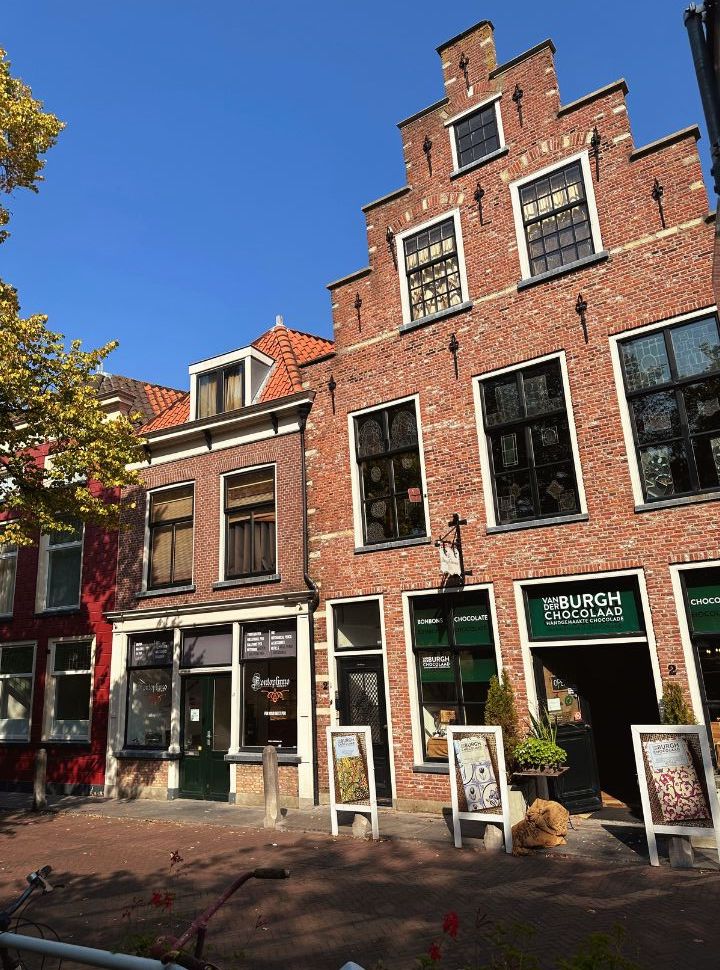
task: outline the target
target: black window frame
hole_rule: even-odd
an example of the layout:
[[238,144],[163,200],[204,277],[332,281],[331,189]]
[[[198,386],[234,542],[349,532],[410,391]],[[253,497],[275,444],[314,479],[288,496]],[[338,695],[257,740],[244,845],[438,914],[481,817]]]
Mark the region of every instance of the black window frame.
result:
[[169,671],[170,677],[170,701],[171,723],[173,707],[172,698],[172,679],[174,663],[174,634],[166,638],[170,646],[170,661],[163,664],[132,664],[132,657],[133,646],[135,641],[153,637],[157,638],[162,636],[162,631],[152,632],[132,634],[127,637],[126,668],[126,691],[124,735],[124,749],[131,750],[151,750],[166,751],[170,746],[166,744],[134,744],[128,741],[128,727],[131,693],[131,675],[133,671],[161,670]]
[[[277,484],[276,465],[271,465],[246,469],[239,469],[224,476],[223,491],[223,505],[225,546],[224,553],[224,579],[228,580],[258,576],[276,575],[277,569],[278,552],[277,545]],[[238,510],[229,508],[228,503],[228,488],[231,481],[244,476],[248,476],[260,472],[266,472],[272,475],[273,483],[273,498],[271,502],[264,502],[241,510],[249,514],[251,525],[251,546],[250,561],[255,562],[255,514],[266,513],[271,510],[274,514],[275,540],[273,551],[273,562],[271,568],[262,570],[252,570],[241,572],[231,572],[229,564],[230,546],[230,515]]]
[[[484,104],[455,121],[452,126],[457,166],[458,171],[478,163],[488,156],[493,155],[503,147],[502,134],[498,118],[500,109],[499,104],[499,99],[495,98],[489,103]],[[468,137],[472,137],[478,130],[482,130],[482,139],[481,143],[484,147],[489,140],[495,139],[497,143],[494,147],[486,150],[475,156],[475,150],[478,146],[471,144],[467,149],[461,149],[461,140]],[[485,129],[493,128],[492,134],[486,136]],[[473,154],[468,160],[462,160],[469,153]],[[481,122],[473,126],[473,121]],[[488,121],[482,119],[489,115]],[[460,131],[466,127],[467,131]]]
[[[461,305],[464,301],[463,270],[461,263],[460,238],[460,220],[455,218],[454,213],[449,216],[436,220],[422,228],[410,231],[402,236],[402,254],[405,291],[407,295],[409,322],[415,322],[440,313],[444,313]],[[429,258],[426,262],[420,263],[419,258],[416,266],[408,267],[408,258],[414,254],[407,251],[408,244],[427,234],[427,246],[416,245],[414,253],[419,253],[422,247],[428,249],[437,242],[431,241],[432,231],[440,229],[441,252],[438,256]],[[422,273],[430,269],[433,270],[432,289],[433,287],[432,308],[427,308],[431,301],[421,297],[422,312],[414,312],[413,289],[423,293]],[[451,226],[452,230],[453,248],[447,252],[442,252],[442,243],[443,237],[442,233],[445,226]],[[446,269],[439,277],[435,278],[435,268],[454,258],[458,266],[455,271]],[[448,280],[455,272],[458,278],[457,287],[453,286],[452,295],[457,297],[457,302],[451,304],[451,292]],[[444,280],[447,284],[446,294],[438,293],[436,284]],[[438,307],[439,298],[447,295],[447,307]],[[412,286],[410,278],[417,275],[420,281],[417,287]]]
[[[153,490],[148,493],[149,510],[148,515],[148,550],[147,589],[154,591],[189,586],[192,582],[193,568],[194,564],[191,557],[190,577],[174,581],[175,567],[176,539],[177,526],[191,524],[193,548],[194,548],[194,535],[195,491],[194,482],[190,482],[161,488]],[[157,523],[152,522],[154,496],[166,494],[174,489],[178,489],[187,488],[191,490],[192,500],[192,515]],[[172,547],[170,567],[171,582],[154,585],[152,581],[153,567],[153,532],[157,529],[166,528],[172,525]]]
[[[225,404],[227,377],[232,372],[240,372],[242,403],[239,407],[244,407],[245,397],[245,388],[246,376],[244,362],[243,360],[198,373],[196,379],[197,383],[196,392],[197,401],[196,406],[196,419],[201,419],[214,417],[232,410],[240,409],[228,409]],[[211,414],[200,414],[200,406],[201,400],[200,387],[202,379],[209,379],[214,376],[216,380],[216,410]]]
[[[418,401],[411,399],[385,404],[353,416],[355,471],[357,477],[364,546],[392,543],[403,543],[409,540],[427,538],[428,534],[428,526],[425,503],[425,483],[420,438]],[[420,505],[422,509],[423,527],[422,533],[404,536],[399,535],[397,503],[399,497],[408,495],[408,489],[396,490],[395,485],[395,471],[392,458],[416,451],[419,473]],[[394,410],[413,408],[415,423],[415,443],[411,446],[390,447],[389,413]],[[368,528],[367,509],[374,502],[385,500],[390,502],[393,512],[394,534],[390,539],[386,536],[376,539],[368,539]],[[388,462],[388,476],[389,492],[385,498],[378,497],[366,499],[363,470],[364,463],[382,459]],[[383,451],[365,455],[360,454],[359,432],[361,424],[370,417],[380,415],[385,446]]]
[[477,708],[482,705],[484,722],[485,703],[478,701],[465,701],[464,691],[460,667],[460,655],[464,652],[487,652],[495,663],[496,671],[495,676],[499,675],[497,664],[497,638],[490,601],[490,592],[486,590],[471,590],[464,595],[472,597],[475,593],[483,595],[487,598],[488,622],[492,640],[492,644],[479,644],[475,646],[455,643],[455,630],[453,621],[448,622],[448,646],[418,646],[415,641],[415,610],[419,604],[429,604],[435,600],[438,600],[438,612],[443,606],[446,617],[451,620],[454,608],[463,605],[463,595],[431,594],[411,597],[411,614],[412,648],[415,665],[417,702],[420,719],[420,730],[424,763],[448,764],[448,757],[430,757],[427,753],[427,746],[423,722],[423,698],[420,659],[422,654],[445,651],[450,655],[454,678],[456,701],[455,705],[463,719],[457,721],[457,726],[467,725],[467,707]]
[[[531,278],[553,272],[559,272],[583,259],[589,258],[598,252],[596,244],[593,222],[594,208],[589,197],[585,170],[580,157],[557,166],[542,174],[525,180],[517,188],[518,198],[529,277]],[[559,266],[553,267],[546,265],[544,269],[533,269],[534,260],[544,259],[547,265],[548,253],[545,243],[552,236],[558,236],[558,248],[549,252],[562,254],[564,247],[559,246],[560,229],[554,229],[546,235],[541,232],[541,237],[543,244],[543,255],[533,257],[530,245],[538,240],[531,240],[529,236],[529,228],[561,214],[584,206],[585,216],[581,223],[586,223],[589,231],[590,252],[582,255],[577,252],[578,242],[575,233],[575,223],[571,219],[570,227],[573,231],[573,245],[576,250],[574,258],[567,260],[562,260]],[[544,213],[537,213],[534,217],[526,218],[524,211],[523,193],[536,184],[573,168],[577,168],[580,176],[579,184],[582,188],[582,198],[550,209]]]
[[[486,375],[479,379],[486,452],[490,470],[490,478],[492,485],[495,522],[497,526],[510,526],[551,519],[571,518],[583,513],[580,489],[580,462],[573,443],[574,425],[561,357],[555,356],[543,361],[530,361],[508,371],[507,375],[513,375],[517,383],[518,395],[524,414],[518,418],[490,425],[488,421],[485,392],[486,385],[502,377],[503,373]],[[540,493],[537,473],[539,469],[551,467],[560,464],[558,459],[538,465],[534,460],[535,452],[532,437],[532,424],[554,417],[564,417],[567,423],[570,447],[568,460],[572,461],[573,477],[576,499],[576,508],[565,512],[558,510],[545,513],[540,512]],[[501,513],[496,478],[509,474],[508,470],[496,470],[491,435],[514,430],[523,432],[528,462],[527,466],[512,468],[513,473],[529,472],[532,497],[535,515],[504,521]],[[524,388],[523,373],[551,363],[557,364],[563,400],[561,407],[528,416]]]
[[[677,363],[671,335],[674,330],[707,320],[714,320],[720,341],[720,321],[717,314],[712,312],[689,320],[681,320],[635,334],[629,334],[623,339],[618,341],[618,351],[623,381],[623,388],[633,440],[637,470],[644,502],[648,504],[709,493],[720,493],[720,472],[717,486],[701,486],[692,442],[697,439],[720,435],[720,422],[716,431],[690,432],[684,397],[682,392],[685,387],[713,378],[720,379],[720,368],[684,377],[678,377]],[[677,444],[682,445],[692,487],[689,491],[674,492],[669,495],[652,497],[648,496],[645,484],[641,454],[642,449]],[[670,372],[670,380],[633,391],[628,391],[628,381],[623,348],[634,341],[658,333],[662,334]],[[662,392],[674,394],[680,427],[680,435],[640,445],[632,401]]]

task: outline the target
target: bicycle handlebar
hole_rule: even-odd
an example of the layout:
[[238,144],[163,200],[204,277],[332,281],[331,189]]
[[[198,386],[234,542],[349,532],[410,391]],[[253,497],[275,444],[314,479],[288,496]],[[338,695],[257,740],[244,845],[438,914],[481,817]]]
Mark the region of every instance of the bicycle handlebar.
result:
[[254,878],[261,879],[285,879],[290,877],[290,870],[283,868],[271,868],[256,868],[253,872]]

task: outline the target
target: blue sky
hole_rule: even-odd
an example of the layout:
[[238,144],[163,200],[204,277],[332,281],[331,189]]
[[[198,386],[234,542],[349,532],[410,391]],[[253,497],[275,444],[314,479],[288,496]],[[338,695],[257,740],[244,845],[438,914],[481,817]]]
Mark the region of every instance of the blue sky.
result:
[[107,363],[109,371],[185,388],[188,363],[246,344],[283,315],[288,326],[330,336],[330,300],[325,284],[368,263],[361,205],[405,183],[397,121],[444,96],[436,46],[484,17],[493,20],[499,61],[506,60],[549,36],[554,40],[562,101],[568,102],[623,75],[628,80],[630,117],[637,146],[693,123],[701,123],[703,162],[709,168],[707,143],[682,14],[685,0],[589,3],[539,2],[490,3],[368,0],[362,2],[258,3],[242,0],[37,0],[5,5],[0,36],[17,72],[68,126],[48,158],[41,194],[14,197],[11,239],[0,249],[0,276],[18,286],[24,312],[48,312],[52,327],[94,346],[116,337],[122,344]]

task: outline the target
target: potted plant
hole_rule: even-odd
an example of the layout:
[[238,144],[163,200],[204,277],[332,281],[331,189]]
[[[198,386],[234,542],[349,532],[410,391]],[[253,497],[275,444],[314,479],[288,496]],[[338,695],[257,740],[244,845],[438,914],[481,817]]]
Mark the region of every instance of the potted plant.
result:
[[517,745],[513,753],[514,760],[521,774],[557,775],[563,771],[567,755],[566,751],[557,744],[557,726],[555,722],[551,722],[546,715],[541,719],[537,719],[530,713],[531,730],[528,736]]

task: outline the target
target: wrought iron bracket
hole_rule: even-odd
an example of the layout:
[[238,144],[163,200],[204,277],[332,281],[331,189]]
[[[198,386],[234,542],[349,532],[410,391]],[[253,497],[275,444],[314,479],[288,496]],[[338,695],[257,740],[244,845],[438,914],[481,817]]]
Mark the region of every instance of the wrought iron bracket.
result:
[[600,150],[602,142],[602,139],[597,127],[598,126],[594,126],[590,141],[593,156],[595,160],[596,180],[598,183],[600,180]]
[[521,128],[523,125],[523,116],[522,99],[524,94],[523,90],[517,82],[512,95],[512,99],[516,106],[518,114],[519,124]]
[[458,379],[459,375],[457,354],[460,346],[455,333],[453,331],[448,347],[448,351],[453,355],[455,378]]
[[432,177],[432,150],[433,144],[430,137],[427,133],[423,142],[422,149],[426,157],[429,173]]
[[582,296],[582,294],[579,294],[575,305],[575,310],[578,315],[579,316],[583,332],[585,343],[588,344],[588,332],[586,319],[587,303]]
[[385,235],[387,246],[392,258],[395,269],[397,270],[398,266],[397,261],[397,254],[395,244],[395,234],[389,225],[386,229],[386,235]]
[[480,180],[478,179],[476,188],[473,196],[477,204],[480,225],[484,225],[483,200],[486,191],[482,188]]
[[463,74],[467,92],[470,89],[469,72],[470,59],[465,52],[462,52],[459,64],[460,69]]
[[656,176],[655,178],[651,194],[658,207],[659,216],[662,228],[666,229],[666,223],[663,200],[664,192],[664,188]]
[[361,331],[362,328],[361,321],[361,309],[363,301],[359,293],[360,292],[356,292],[356,296],[353,305],[355,309],[357,315],[358,327]]
[[335,393],[337,384],[332,373],[327,385],[331,398],[332,409],[332,413],[335,414],[336,407],[335,406]]

